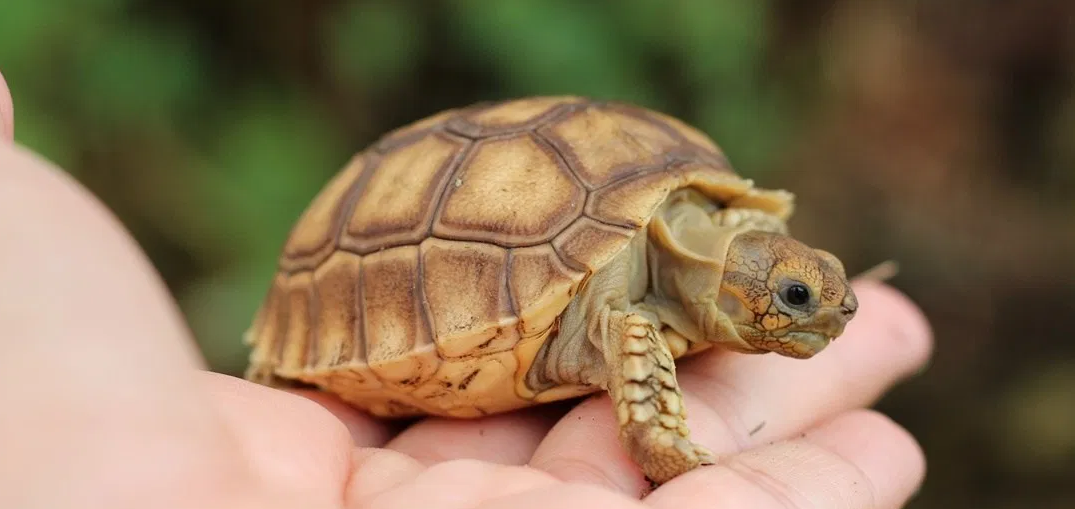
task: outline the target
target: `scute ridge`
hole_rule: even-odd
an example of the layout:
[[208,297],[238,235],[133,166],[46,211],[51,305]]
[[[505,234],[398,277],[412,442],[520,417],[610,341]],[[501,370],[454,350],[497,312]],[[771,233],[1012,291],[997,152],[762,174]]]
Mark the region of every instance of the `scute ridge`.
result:
[[556,156],[563,167],[567,169],[569,173],[579,186],[585,190],[588,196],[589,192],[593,190],[593,186],[582,177],[569,157],[563,152],[559,138],[554,134],[543,128],[538,128],[533,131],[532,135],[541,143],[548,147]]
[[[572,102],[563,102],[524,122],[499,126],[487,126],[472,122],[469,117],[481,114],[502,106],[517,104],[517,100],[490,101],[482,103],[477,103],[466,110],[446,120],[443,124],[445,130],[476,141],[498,136],[532,132],[541,127],[557,120],[562,116],[574,110],[588,107],[588,102],[580,98],[564,96],[559,99]],[[543,99],[552,99],[550,96]]]
[[320,311],[321,301],[316,282],[316,272],[310,272],[310,283],[307,290],[307,305],[306,309],[309,317],[310,324],[307,331],[307,341],[305,357],[302,363],[303,369],[306,371],[313,369],[317,363],[321,338],[318,335],[319,328],[311,322],[319,315]]

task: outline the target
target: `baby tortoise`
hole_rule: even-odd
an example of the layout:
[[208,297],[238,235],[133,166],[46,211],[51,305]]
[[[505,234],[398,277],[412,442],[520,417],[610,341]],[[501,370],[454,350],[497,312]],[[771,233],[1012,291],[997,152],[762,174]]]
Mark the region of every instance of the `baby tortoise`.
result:
[[471,418],[606,390],[610,394],[624,447],[650,480],[658,484],[716,459],[711,452],[691,441],[674,360],[716,346],[744,353],[774,353],[803,360],[816,354],[842,333],[858,306],[840,260],[789,237],[786,222],[793,210],[793,196],[786,191],[760,189],[734,172],[720,149],[706,135],[676,119],[635,106],[570,97],[534,97],[448,110],[392,132],[358,155],[320,192],[292,229],[267,296],[244,340],[253,347],[246,378],[266,385],[313,384],[378,417],[429,415]]

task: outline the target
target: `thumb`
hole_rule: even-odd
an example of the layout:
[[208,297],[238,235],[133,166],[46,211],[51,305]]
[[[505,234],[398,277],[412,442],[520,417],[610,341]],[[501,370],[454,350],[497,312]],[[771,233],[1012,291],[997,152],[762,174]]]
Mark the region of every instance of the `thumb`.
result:
[[0,139],[12,141],[14,133],[13,102],[7,85],[2,74],[0,74]]

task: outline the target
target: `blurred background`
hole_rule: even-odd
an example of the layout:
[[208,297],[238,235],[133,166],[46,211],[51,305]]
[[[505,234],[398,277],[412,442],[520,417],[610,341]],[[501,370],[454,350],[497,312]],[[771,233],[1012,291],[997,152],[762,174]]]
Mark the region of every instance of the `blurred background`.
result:
[[0,15],[0,64],[16,103],[16,138],[69,170],[116,211],[147,251],[176,295],[214,369],[238,374],[247,356],[239,339],[269,282],[281,244],[292,223],[319,188],[356,152],[389,130],[451,106],[524,95],[569,93],[633,102],[681,117],[716,138],[739,171],[767,187],[786,187],[798,193],[799,210],[791,225],[802,239],[838,253],[853,274],[891,257],[902,264],[894,283],[923,306],[935,326],[938,351],[930,368],[894,391],[879,406],[920,438],[930,460],[927,484],[910,506],[917,509],[1075,508],[1075,339],[1071,322],[1075,309],[1075,3],[1059,1],[731,0],[703,1],[359,1],[257,2],[253,0],[4,0]]

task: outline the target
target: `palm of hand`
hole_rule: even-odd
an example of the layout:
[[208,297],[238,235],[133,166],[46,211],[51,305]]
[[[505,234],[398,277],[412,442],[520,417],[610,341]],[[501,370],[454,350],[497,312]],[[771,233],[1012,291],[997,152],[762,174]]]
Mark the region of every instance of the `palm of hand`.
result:
[[647,483],[621,449],[607,396],[594,396],[577,405],[552,405],[475,421],[423,420],[399,432],[325,395],[311,392],[283,392],[204,371],[174,305],[139,249],[95,200],[58,171],[9,143],[7,94],[0,83],[0,227],[6,236],[0,279],[6,291],[0,302],[0,321],[6,325],[0,371],[9,382],[0,393],[0,452],[0,507],[396,508],[519,508],[556,506],[665,507],[901,507],[924,476],[923,458],[914,441],[898,426],[865,408],[898,380],[924,365],[931,349],[928,329],[913,305],[888,288],[875,284],[857,286],[862,309],[842,340],[812,361],[713,352],[679,364],[694,439],[722,457],[720,463],[679,477],[639,501]]
[[[729,454],[720,465],[682,476],[639,501],[646,483],[615,440],[615,428],[605,395],[589,399],[560,416],[563,408],[538,408],[476,421],[426,419],[397,434],[327,396],[310,392],[297,396],[250,385],[242,381],[211,375],[210,390],[241,401],[224,414],[235,428],[248,430],[242,438],[260,475],[247,493],[258,505],[294,501],[279,507],[411,508],[543,507],[558,503],[586,507],[608,504],[612,507],[818,507],[838,503],[842,507],[899,507],[919,482],[921,461],[912,440],[886,419],[864,410],[850,410],[820,418],[820,424],[806,433],[790,433],[790,440],[773,444],[773,437],[762,438],[717,417],[703,404],[694,428],[706,436],[721,435],[728,437],[717,451]],[[787,415],[794,422],[819,417]],[[739,361],[731,356],[716,363]],[[827,472],[819,483],[816,472]]]

